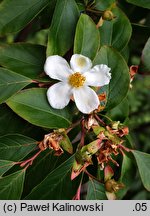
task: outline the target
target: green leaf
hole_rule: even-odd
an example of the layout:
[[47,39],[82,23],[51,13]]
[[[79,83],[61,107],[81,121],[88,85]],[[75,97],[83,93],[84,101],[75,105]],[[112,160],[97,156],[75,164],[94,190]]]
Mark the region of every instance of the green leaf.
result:
[[0,5],[0,33],[2,34],[15,32],[19,31],[23,28],[35,17],[49,4],[50,0],[41,0],[43,1],[35,0],[4,0]]
[[42,73],[46,56],[46,48],[43,46],[31,44],[23,43],[18,43],[9,45],[1,46],[0,49],[0,65],[15,72],[30,78],[35,79]]
[[16,164],[12,161],[4,160],[0,160],[0,177],[6,172],[13,166]]
[[16,172],[10,175],[0,178],[0,199],[3,200],[19,200],[21,197],[22,192],[23,188],[24,181],[25,175],[25,170],[21,170],[21,171]]
[[31,88],[33,89],[28,89],[21,92],[10,98],[7,102],[8,105],[13,111],[26,120],[35,125],[48,128],[64,128],[69,126],[70,125],[71,113],[69,113],[68,108],[63,109],[61,110],[57,110],[52,108],[47,101],[46,94],[46,89],[38,88]]
[[150,74],[150,38],[149,38],[146,44],[145,45],[145,46],[142,52],[142,57],[140,66],[139,70],[143,72],[149,72]]
[[87,195],[86,200],[107,200],[107,198],[105,192],[104,184],[100,183],[95,180],[90,178],[89,182],[88,183]]
[[6,69],[0,68],[0,103],[4,102],[10,97],[17,92],[32,82],[32,80],[28,78],[18,74]]
[[99,28],[100,33],[101,37],[100,38],[100,42],[101,46],[106,45],[112,46],[113,47],[120,51],[121,50],[127,45],[130,39],[132,31],[132,28],[130,22],[125,14],[118,8],[114,8],[112,11],[112,13],[117,17],[110,21],[104,21],[103,25]]
[[133,165],[133,160],[131,158],[124,154],[123,157],[122,165],[121,170],[121,174],[120,181],[122,181],[126,186],[130,186],[128,185],[132,184],[132,180],[134,179],[135,175],[136,174],[132,171],[136,169],[135,168]]
[[136,160],[140,175],[142,182],[145,188],[149,191],[150,191],[150,167],[149,169],[150,161],[150,154],[145,153],[135,150],[132,151],[132,152]]
[[125,187],[125,188],[122,189],[117,192],[117,197],[118,199],[122,199],[125,195],[129,189],[131,185],[132,185],[135,178],[135,166],[132,159],[126,155],[124,153],[123,158],[121,169],[121,175],[119,181],[120,182],[124,183]]
[[111,7],[112,4],[116,2],[116,0],[106,0],[108,1],[104,0],[95,0],[95,8],[99,10],[103,10],[102,11],[107,9]]
[[75,37],[74,46],[74,53],[81,54],[82,54],[90,58],[90,59],[94,59],[94,57],[95,57],[100,45],[100,35],[98,29],[97,29],[95,24],[91,18],[88,15],[82,14],[79,19],[78,23],[77,24]]
[[[0,127],[0,136],[8,134],[17,133],[22,134],[37,140],[41,140],[43,137],[43,130],[40,129],[42,128],[33,125],[23,119],[16,114],[5,104],[1,104],[0,107],[0,125],[2,125],[2,127]],[[45,131],[44,132],[45,134]]]
[[5,135],[0,137],[0,159],[14,161],[18,161],[25,157],[26,156],[33,150],[35,149],[37,145],[35,140],[25,136],[17,134],[8,134],[10,135]]
[[123,48],[124,49],[120,51],[122,52],[120,52],[122,56],[123,56],[127,63],[128,63],[130,51],[129,48],[129,46],[127,46]]
[[141,0],[125,0],[130,3],[131,3],[140,7],[142,7],[150,9],[150,1],[148,0],[143,0],[145,1]]
[[105,46],[103,46],[100,50],[95,59],[94,60],[94,65],[103,64],[109,65],[107,66],[111,68],[111,70],[112,78],[111,78],[109,86],[108,85],[109,90],[106,107],[106,109],[111,109],[116,106],[124,99],[127,94],[129,87],[129,80],[130,82],[129,75],[129,69],[125,61],[121,55],[117,51],[112,48]]
[[[40,155],[34,160],[34,164],[27,169],[26,175],[26,179],[24,187],[23,196],[24,197],[28,195],[35,186],[39,184],[45,179],[47,175],[55,169],[61,164],[69,157],[68,154],[63,154],[60,156],[59,157],[54,155],[54,151],[48,149],[40,153]],[[41,169],[42,171],[42,172],[40,171]]]
[[60,200],[72,199],[75,193],[74,186],[75,188],[75,182],[73,181],[71,181],[70,173],[72,165],[74,160],[74,156],[72,156],[58,167],[50,173],[47,176],[39,185],[37,185],[25,199],[31,199],[29,200],[35,199],[39,199],[46,200],[50,199],[57,200],[55,199]]
[[[5,135],[11,133],[20,133],[20,132],[22,129],[22,121],[18,121],[16,117],[17,115],[5,104],[1,104],[0,107],[0,125],[4,126],[2,127],[0,127],[0,136]],[[18,126],[19,124],[19,128]]]
[[73,44],[74,35],[75,31],[76,24],[79,16],[79,13],[77,5],[75,1],[73,0],[60,0],[62,1],[57,0],[57,4],[56,5],[55,10],[52,21],[49,31],[48,39],[47,56],[51,55],[55,55],[55,54],[63,56],[71,47]]
[[124,98],[120,104],[109,111],[107,114],[112,120],[124,122],[127,117],[128,117],[129,113],[129,104],[127,98]]

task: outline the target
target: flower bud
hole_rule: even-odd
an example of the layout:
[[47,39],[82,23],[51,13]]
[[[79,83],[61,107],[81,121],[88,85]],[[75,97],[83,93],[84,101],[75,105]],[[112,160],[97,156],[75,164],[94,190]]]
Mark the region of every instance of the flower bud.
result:
[[95,126],[99,126],[98,122],[97,121],[93,116],[94,115],[90,115],[86,121],[85,119],[85,127],[88,131],[89,130],[93,127]]
[[82,149],[77,151],[75,155],[75,159],[73,164],[71,176],[71,180],[72,180],[78,176],[85,168],[91,164],[92,164],[92,155],[88,152],[87,145],[85,146],[83,146]]
[[122,142],[120,138],[115,134],[111,133],[113,131],[105,131],[105,133],[104,133],[107,138],[115,145],[117,145],[121,143]]
[[96,153],[100,148],[101,147],[101,143],[99,139],[96,140],[92,142],[87,145],[87,151],[92,155]]
[[93,132],[97,135],[98,135],[102,132],[105,131],[105,128],[98,125],[99,126],[93,126],[92,129],[93,127]]
[[104,180],[105,182],[109,180],[113,177],[114,173],[113,169],[108,165],[107,165],[104,170]]
[[127,135],[128,135],[129,131],[129,128],[126,126],[125,126],[119,129],[119,137],[121,137]]
[[63,133],[63,137],[61,141],[60,142],[60,146],[66,151],[71,154],[73,153],[73,148],[71,143],[68,137],[65,133]]
[[75,158],[73,165],[71,175],[71,180],[72,180],[78,176],[86,167],[90,165],[90,163],[88,162],[84,162],[86,163],[82,164],[76,161],[76,160]]
[[55,131],[44,136],[43,142],[42,140],[39,144],[39,148],[42,150],[44,150],[48,148],[53,149],[55,151],[55,155],[59,156],[64,152],[63,149],[69,153],[72,154],[73,152],[73,148],[71,143],[67,135],[65,134],[64,129],[62,129],[57,130],[53,130]]
[[100,94],[99,93],[98,97],[100,101],[106,101],[106,92],[104,92]]
[[53,149],[55,151],[55,155],[60,156],[63,152],[63,150],[60,146],[60,142],[63,138],[64,137],[60,134],[56,132],[53,132],[44,136],[43,145],[45,148],[45,149],[48,148]]
[[114,121],[112,122],[111,123],[111,128],[114,130],[118,130],[120,123],[120,121]]
[[81,155],[83,163],[86,162],[90,163],[91,165],[92,163],[92,159],[91,161],[92,155],[88,150],[87,147],[87,145],[85,146],[83,146],[81,150]]
[[105,182],[105,187],[106,191],[110,192],[111,193],[116,192],[121,189],[125,187],[123,183],[119,183],[114,180],[115,179],[111,179]]
[[138,65],[132,65],[130,68],[130,72],[129,70],[130,76],[130,88],[132,88],[132,84],[131,84],[134,78],[138,71],[139,67]]
[[102,17],[104,21],[105,20],[110,21],[114,19],[115,17],[111,10],[105,10],[103,13]]

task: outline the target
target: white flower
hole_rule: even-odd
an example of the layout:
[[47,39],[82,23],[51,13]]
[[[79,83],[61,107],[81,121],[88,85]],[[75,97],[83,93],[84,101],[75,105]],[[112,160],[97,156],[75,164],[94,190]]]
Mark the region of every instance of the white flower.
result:
[[44,67],[44,69],[47,75],[52,78],[60,81],[49,88],[47,92],[48,101],[52,107],[57,109],[61,109],[68,105],[71,97],[73,95],[74,100],[78,109],[83,113],[87,114],[98,108],[100,102],[98,97],[95,91],[88,86],[103,86],[109,83],[111,78],[111,74],[109,73],[110,69],[107,65],[101,64],[102,65],[97,65],[92,68],[92,63],[89,58],[79,54],[74,54],[71,58],[70,63],[70,67],[65,59],[57,55],[47,57]]

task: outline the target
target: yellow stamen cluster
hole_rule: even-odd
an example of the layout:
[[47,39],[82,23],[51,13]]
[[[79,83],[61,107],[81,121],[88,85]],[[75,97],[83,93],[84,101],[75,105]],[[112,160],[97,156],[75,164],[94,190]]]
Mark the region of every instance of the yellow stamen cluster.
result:
[[69,76],[69,84],[73,87],[77,88],[82,87],[86,79],[81,73],[77,72]]

